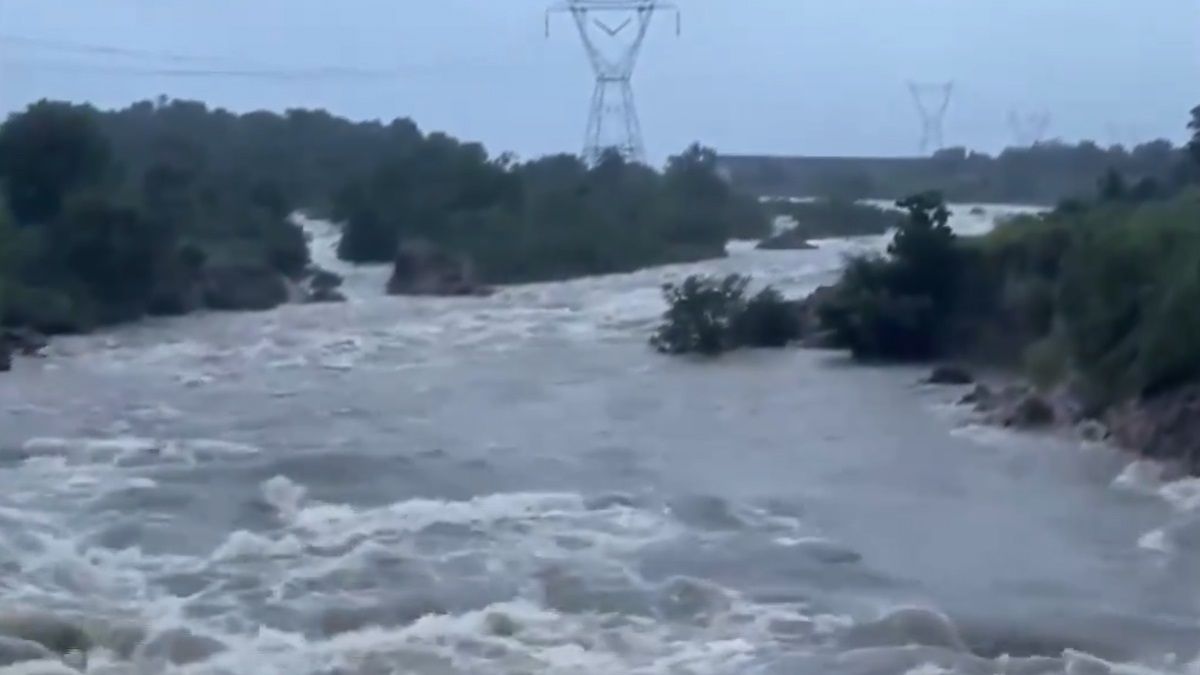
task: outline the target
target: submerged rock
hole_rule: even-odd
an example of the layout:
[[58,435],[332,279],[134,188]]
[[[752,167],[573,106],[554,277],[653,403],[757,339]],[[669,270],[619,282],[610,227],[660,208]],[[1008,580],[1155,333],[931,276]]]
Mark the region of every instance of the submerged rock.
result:
[[1003,420],[1004,426],[1026,429],[1044,428],[1053,425],[1057,418],[1054,407],[1044,398],[1040,394],[1030,393],[1021,399],[1011,408],[1006,413]]
[[1101,442],[1107,439],[1109,435],[1109,430],[1102,422],[1092,419],[1081,421],[1076,427],[1076,431],[1083,440],[1090,442]]
[[895,609],[878,620],[857,625],[850,629],[844,640],[846,647],[857,648],[918,645],[925,647],[934,647],[961,653],[968,652],[967,647],[957,628],[948,617],[934,610],[914,607]]
[[57,660],[39,660],[20,662],[4,668],[0,673],[4,675],[81,675],[81,671],[71,667]]
[[264,266],[246,265],[229,265],[206,269],[203,293],[205,305],[212,309],[238,311],[258,311],[271,309],[286,303],[289,298],[289,289],[287,281],[279,272]]
[[18,663],[43,660],[56,660],[56,655],[44,646],[36,642],[19,638],[0,636],[0,667],[8,666]]
[[1154,396],[1131,401],[1111,409],[1104,419],[1115,441],[1120,445],[1154,459],[1178,462],[1190,473],[1200,473],[1200,385],[1191,385]]
[[346,302],[346,297],[339,289],[344,281],[340,275],[324,269],[316,268],[308,279],[304,289],[304,303],[323,303]]
[[0,330],[0,353],[6,349],[12,354],[27,356],[39,356],[48,345],[48,340],[46,336],[31,328],[10,328]]
[[206,660],[217,654],[227,650],[227,645],[215,639],[197,634],[183,628],[178,628],[165,631],[154,637],[140,648],[140,658],[156,661],[163,661],[177,665],[186,665]]
[[980,383],[976,385],[974,389],[960,399],[959,404],[974,406],[978,411],[983,412],[993,409],[997,402],[998,398],[996,393],[992,388],[985,384]]
[[926,384],[939,385],[967,385],[975,383],[975,377],[965,368],[957,365],[943,365],[935,368],[930,375],[925,381]]
[[813,250],[817,248],[800,232],[794,228],[759,242],[756,248],[760,250]]
[[21,613],[0,614],[0,635],[36,643],[59,655],[65,655],[74,651],[87,652],[92,647],[92,640],[83,627],[71,620],[48,613],[36,612],[19,612]]
[[478,279],[474,266],[471,261],[463,256],[449,252],[425,241],[413,240],[401,244],[395,258],[392,274],[385,289],[391,295],[424,295],[455,296],[486,295],[488,290]]

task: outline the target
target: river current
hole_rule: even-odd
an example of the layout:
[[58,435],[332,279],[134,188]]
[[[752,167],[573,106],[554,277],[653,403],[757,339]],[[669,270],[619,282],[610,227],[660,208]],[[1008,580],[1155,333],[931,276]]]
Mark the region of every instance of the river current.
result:
[[[1024,435],[980,426],[952,403],[963,391],[920,387],[921,368],[855,366],[839,354],[798,350],[740,353],[712,362],[661,357],[645,342],[663,308],[659,286],[693,272],[741,272],[795,295],[832,280],[846,252],[881,246],[881,240],[827,241],[814,251],[759,252],[735,243],[728,259],[608,277],[506,288],[488,299],[385,298],[386,268],[349,268],[333,259],[333,228],[308,221],[315,260],[346,275],[347,304],[287,307],[263,314],[209,314],[153,321],[53,343],[49,359],[25,359],[0,379],[0,630],[57,620],[80,626],[94,643],[85,667],[92,673],[315,674],[745,674],[850,675],[1200,673],[1200,482],[1160,480],[1153,465],[1060,435]],[[960,207],[956,227],[986,230],[992,216],[970,216]],[[0,673],[43,673],[44,665],[0,669]]]

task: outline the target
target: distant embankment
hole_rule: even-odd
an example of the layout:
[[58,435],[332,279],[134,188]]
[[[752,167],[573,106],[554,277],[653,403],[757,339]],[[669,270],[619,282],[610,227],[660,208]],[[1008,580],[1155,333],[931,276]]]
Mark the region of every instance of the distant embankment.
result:
[[733,184],[748,192],[761,196],[785,196],[790,197],[829,196],[845,193],[851,196],[885,199],[897,199],[918,190],[962,179],[957,170],[931,158],[913,157],[798,157],[735,155],[720,155],[718,168]]
[[995,157],[958,148],[943,150],[930,157],[807,157],[720,155],[718,169],[739,189],[760,196],[798,196],[894,199],[929,190],[940,190],[950,201],[1054,205],[1064,199],[1093,197],[1099,176],[1114,171],[1129,187],[1152,194],[1179,178],[1177,169],[1184,163],[1183,153],[1166,141],[1156,141],[1128,150],[1119,147],[1106,149],[1087,142],[1075,145],[1053,142],[1025,148],[1009,148]]

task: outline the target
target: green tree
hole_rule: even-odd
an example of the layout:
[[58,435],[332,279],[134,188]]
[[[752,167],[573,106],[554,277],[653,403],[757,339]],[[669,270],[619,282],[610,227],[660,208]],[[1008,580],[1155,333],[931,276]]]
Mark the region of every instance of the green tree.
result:
[[96,125],[93,110],[65,104],[43,101],[12,117],[0,129],[0,176],[5,181],[9,206],[19,223],[42,223],[53,219],[59,212],[66,196],[73,191],[99,181],[110,168],[110,146]]

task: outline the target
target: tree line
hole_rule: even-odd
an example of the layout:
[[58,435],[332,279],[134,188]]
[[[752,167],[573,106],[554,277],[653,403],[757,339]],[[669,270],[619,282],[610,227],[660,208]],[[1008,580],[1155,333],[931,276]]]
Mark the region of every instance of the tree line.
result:
[[184,313],[201,307],[258,308],[283,300],[283,280],[311,273],[303,233],[288,217],[297,210],[334,217],[345,224],[339,255],[354,262],[389,262],[402,242],[419,239],[472,259],[486,283],[504,283],[630,270],[647,265],[721,255],[730,236],[765,233],[769,219],[754,200],[740,195],[717,176],[714,153],[696,145],[657,171],[610,154],[592,166],[568,154],[526,161],[436,132],[426,133],[410,120],[353,122],[316,109],[238,114],[197,103],[160,98],[113,111],[44,100],[9,118],[0,128],[0,316],[6,326],[32,326],[48,332],[72,331],[148,315]]
[[812,158],[724,157],[720,159],[736,186],[762,196],[786,196],[899,199],[936,187],[948,201],[1053,205],[1064,199],[1086,199],[1091,195],[1098,175],[1113,170],[1138,189],[1170,191],[1193,180],[1196,170],[1184,150],[1165,140],[1156,140],[1129,148],[1119,145],[1105,148],[1089,140],[1073,144],[1053,140],[1026,147],[1011,147],[994,156],[961,148],[949,148],[923,158]]

